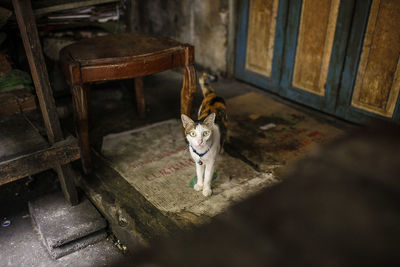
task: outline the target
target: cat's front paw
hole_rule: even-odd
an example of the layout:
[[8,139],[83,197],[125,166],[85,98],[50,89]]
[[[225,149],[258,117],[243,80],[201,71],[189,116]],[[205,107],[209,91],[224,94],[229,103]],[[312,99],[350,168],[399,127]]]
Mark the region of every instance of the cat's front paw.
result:
[[204,188],[202,192],[205,197],[211,196],[212,194],[212,190],[209,188]]
[[196,184],[195,183],[194,188],[196,191],[201,191],[203,189],[203,185]]

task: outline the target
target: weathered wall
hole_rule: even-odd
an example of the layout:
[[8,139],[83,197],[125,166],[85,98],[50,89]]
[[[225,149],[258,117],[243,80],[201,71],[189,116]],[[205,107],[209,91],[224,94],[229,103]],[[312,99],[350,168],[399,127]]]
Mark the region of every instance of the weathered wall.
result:
[[195,46],[195,55],[196,63],[202,67],[217,73],[224,73],[226,69],[227,38],[228,22],[228,0],[137,0],[132,3],[133,8],[132,15],[137,17],[132,20],[134,24],[133,29],[148,33],[168,36],[182,42],[189,43]]

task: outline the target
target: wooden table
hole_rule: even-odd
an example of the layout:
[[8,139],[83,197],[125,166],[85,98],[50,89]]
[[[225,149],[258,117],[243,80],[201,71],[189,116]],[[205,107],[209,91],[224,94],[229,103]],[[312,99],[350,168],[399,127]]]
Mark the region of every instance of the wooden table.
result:
[[137,33],[121,33],[123,34],[108,35],[84,40],[65,47],[60,52],[60,64],[70,86],[73,98],[74,111],[76,131],[81,149],[81,157],[84,171],[88,174],[91,170],[91,163],[88,124],[90,100],[90,82],[106,81],[135,78],[136,95],[140,117],[144,117],[145,107],[142,82],[141,77],[177,67],[182,67],[184,73],[183,86],[181,92],[181,113],[190,115],[196,90],[196,76],[194,66],[194,46],[180,43],[169,38],[145,35]]

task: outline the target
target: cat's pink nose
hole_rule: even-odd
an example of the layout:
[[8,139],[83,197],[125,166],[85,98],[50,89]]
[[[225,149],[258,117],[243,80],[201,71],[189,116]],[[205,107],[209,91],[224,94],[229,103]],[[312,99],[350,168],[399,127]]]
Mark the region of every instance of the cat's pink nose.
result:
[[201,139],[199,142],[198,140],[198,145],[202,145],[203,143],[203,141]]

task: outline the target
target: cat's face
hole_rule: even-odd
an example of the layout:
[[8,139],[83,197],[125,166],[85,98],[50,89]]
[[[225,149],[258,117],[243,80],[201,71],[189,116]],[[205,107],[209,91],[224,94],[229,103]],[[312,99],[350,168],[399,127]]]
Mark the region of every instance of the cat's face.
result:
[[207,141],[211,138],[215,117],[215,113],[211,113],[213,114],[208,115],[204,121],[204,122],[200,123],[196,123],[187,116],[182,114],[181,119],[182,117],[182,122],[185,129],[185,131],[186,137],[190,144],[197,147],[201,147],[206,145]]
[[201,124],[198,124],[194,129],[190,130],[186,137],[190,144],[200,147],[204,146],[207,142],[207,141],[210,137],[212,132],[209,128]]

